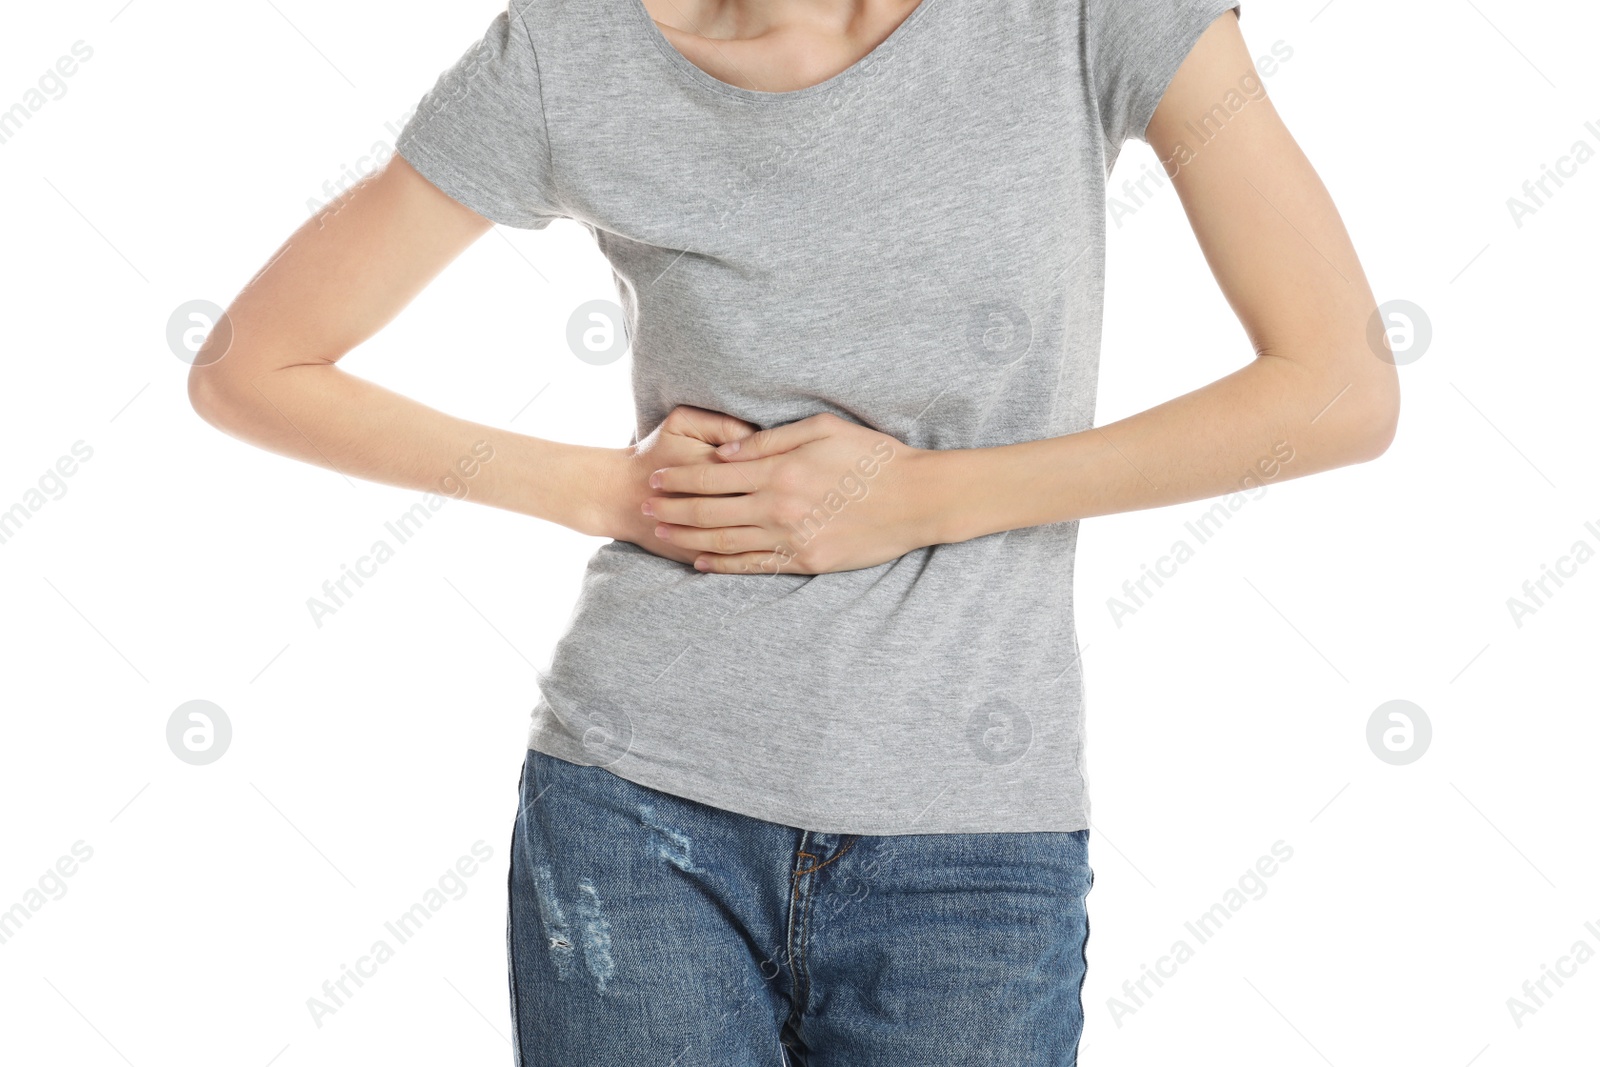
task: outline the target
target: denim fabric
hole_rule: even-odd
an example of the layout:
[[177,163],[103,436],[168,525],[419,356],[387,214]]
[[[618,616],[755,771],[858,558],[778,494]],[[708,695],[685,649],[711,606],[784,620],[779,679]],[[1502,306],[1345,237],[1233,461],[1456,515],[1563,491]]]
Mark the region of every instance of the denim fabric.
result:
[[1088,831],[873,836],[811,832],[726,811],[638,785],[597,766],[578,765],[529,749],[522,775],[510,865],[507,939],[518,1067],[779,1067],[1068,1067],[1076,1062],[1088,926],[1085,899],[1094,878],[1087,860]]

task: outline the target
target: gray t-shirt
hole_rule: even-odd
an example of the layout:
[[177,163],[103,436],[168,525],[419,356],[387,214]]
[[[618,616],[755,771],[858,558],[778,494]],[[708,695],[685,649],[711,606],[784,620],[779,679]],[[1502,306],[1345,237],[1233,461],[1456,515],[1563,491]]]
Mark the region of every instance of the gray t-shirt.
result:
[[[1093,426],[1102,311],[1106,175],[1124,141],[1139,137],[1197,35],[1237,0],[925,0],[875,51],[838,76],[797,92],[763,93],[721,83],[673,49],[638,0],[510,0],[510,7],[426,96],[398,140],[398,152],[442,191],[497,223],[535,230],[566,217],[587,227],[614,269],[630,345],[638,438],[646,435],[678,404],[718,410],[766,428],[830,411],[923,449],[981,448],[1068,434]],[[529,747],[719,808],[819,832],[877,834],[1073,831],[1088,826],[1082,679],[1072,600],[1075,521],[919,549],[877,567],[820,575],[706,575],[622,541],[602,544],[588,564],[578,604],[542,678]],[[872,487],[860,471],[823,505],[832,513]]]

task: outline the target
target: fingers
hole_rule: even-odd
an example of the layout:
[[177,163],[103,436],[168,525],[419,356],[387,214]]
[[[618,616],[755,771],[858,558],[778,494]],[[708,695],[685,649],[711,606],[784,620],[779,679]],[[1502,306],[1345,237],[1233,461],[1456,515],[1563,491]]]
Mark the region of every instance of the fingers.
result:
[[671,432],[677,432],[712,445],[718,445],[748,436],[758,430],[755,425],[733,417],[724,413],[686,405],[680,405],[672,410],[665,421],[666,428]]
[[696,569],[706,573],[747,574],[800,573],[793,566],[793,556],[781,549],[724,555],[704,555],[693,561]]
[[704,528],[745,526],[754,523],[754,509],[748,496],[692,496],[671,498],[651,497],[644,502],[644,513],[656,518],[659,522],[678,526]]
[[706,529],[690,526],[664,524],[657,524],[655,531],[657,538],[683,550],[724,555],[771,553],[778,547],[772,533],[756,526],[737,526]]
[[792,450],[806,443],[825,436],[844,421],[829,413],[809,417],[800,421],[758,431],[747,437],[722,443],[717,449],[717,454],[724,459],[744,461],[760,459]]
[[714,461],[683,466],[663,468],[652,473],[649,480],[651,488],[662,492],[707,495],[745,493],[753,492],[765,484],[766,467],[753,468],[746,464],[727,464]]

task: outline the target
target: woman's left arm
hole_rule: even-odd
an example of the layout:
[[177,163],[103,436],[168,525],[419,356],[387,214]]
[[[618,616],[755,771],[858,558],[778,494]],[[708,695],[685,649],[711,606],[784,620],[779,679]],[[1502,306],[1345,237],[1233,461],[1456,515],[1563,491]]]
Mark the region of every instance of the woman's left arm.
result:
[[[1064,436],[991,448],[939,451],[913,449],[885,435],[832,416],[819,416],[761,432],[720,450],[728,461],[656,471],[651,483],[663,492],[697,495],[650,498],[644,507],[660,521],[658,536],[706,553],[695,565],[709,571],[817,573],[873,566],[921,546],[961,541],[1011,529],[1186,502],[1237,490],[1245,477],[1288,479],[1377,458],[1393,439],[1399,411],[1399,380],[1386,346],[1376,351],[1367,333],[1376,305],[1347,233],[1326,189],[1264,94],[1231,115],[1223,131],[1196,151],[1185,146],[1185,124],[1208,114],[1256,70],[1231,12],[1208,27],[1174,77],[1145,134],[1164,162],[1209,265],[1253,344],[1253,362],[1216,382],[1118,422]],[[853,473],[862,492],[841,494],[842,478]],[[846,501],[842,508],[820,506],[829,495]],[[1286,448],[1294,462],[1280,465]]]

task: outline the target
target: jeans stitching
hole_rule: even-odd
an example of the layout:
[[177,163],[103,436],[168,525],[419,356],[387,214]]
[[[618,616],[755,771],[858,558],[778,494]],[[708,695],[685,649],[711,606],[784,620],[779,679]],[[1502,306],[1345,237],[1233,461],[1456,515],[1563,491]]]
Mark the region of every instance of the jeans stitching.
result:
[[[791,874],[791,890],[788,929],[788,967],[791,977],[791,1010],[788,1021],[798,1039],[801,1030],[802,976],[799,960],[800,948],[803,942],[799,912],[803,912],[800,898],[802,871],[796,871]],[[808,855],[803,849],[809,839],[809,832],[802,830],[799,844],[802,850],[797,854]]]
[[[801,876],[809,874],[821,869],[836,861],[852,849],[859,839],[859,835],[851,837],[834,855],[821,863],[805,869],[795,872],[796,876]],[[810,855],[806,853],[798,853],[802,855]]]

